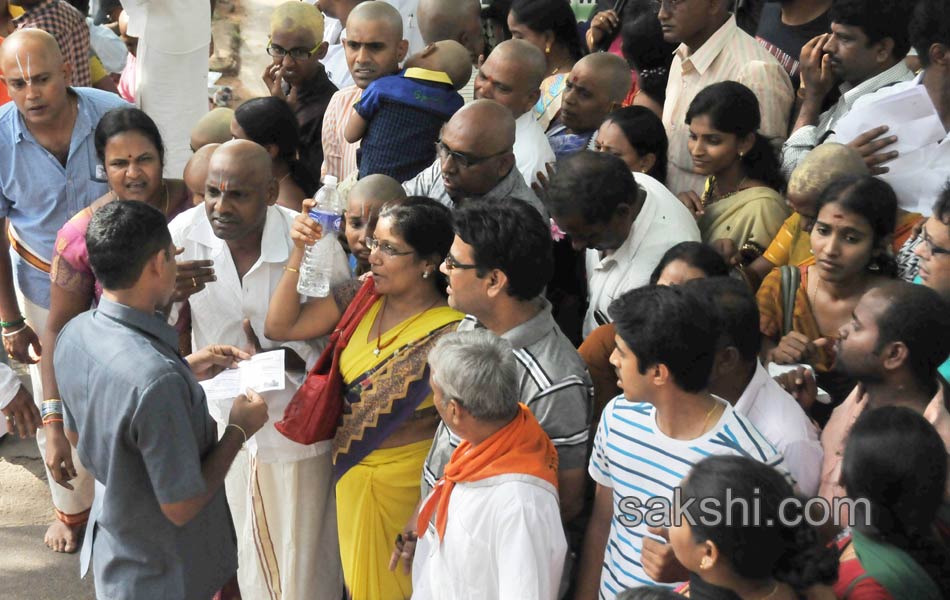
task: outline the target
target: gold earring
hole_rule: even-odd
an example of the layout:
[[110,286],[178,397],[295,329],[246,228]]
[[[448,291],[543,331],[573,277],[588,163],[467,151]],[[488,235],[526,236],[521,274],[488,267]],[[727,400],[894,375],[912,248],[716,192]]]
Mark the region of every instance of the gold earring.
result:
[[702,569],[708,569],[712,566],[712,562],[710,558],[707,556],[701,560],[700,567]]
[[424,279],[427,279],[429,276],[429,271],[424,271],[423,276]]
[[545,54],[550,54],[551,52],[551,44],[546,45]]

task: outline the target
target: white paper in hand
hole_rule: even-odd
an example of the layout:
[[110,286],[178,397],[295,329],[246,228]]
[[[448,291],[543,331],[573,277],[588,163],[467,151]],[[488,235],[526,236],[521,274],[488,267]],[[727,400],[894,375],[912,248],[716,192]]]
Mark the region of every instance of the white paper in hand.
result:
[[886,136],[896,135],[899,139],[894,144],[886,148],[886,151],[896,151],[903,155],[931,144],[939,142],[946,134],[939,116],[924,85],[915,85],[908,89],[888,96],[870,104],[852,110],[837,122],[834,128],[836,137],[839,142],[847,144],[865,132],[883,125],[889,126]]
[[[210,409],[212,404],[232,400],[249,388],[259,393],[275,390],[283,390],[285,385],[285,373],[284,369],[285,353],[284,348],[272,351],[256,354],[251,359],[240,362],[238,368],[225,370],[212,379],[200,382],[205,391]],[[225,420],[228,413],[224,413]],[[212,410],[212,416],[216,418]]]

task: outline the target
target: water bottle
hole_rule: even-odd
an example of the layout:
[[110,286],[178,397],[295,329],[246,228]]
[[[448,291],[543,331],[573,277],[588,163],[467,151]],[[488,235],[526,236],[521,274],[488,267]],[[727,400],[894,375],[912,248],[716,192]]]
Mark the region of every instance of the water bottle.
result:
[[321,224],[323,231],[321,239],[305,248],[305,253],[301,263],[297,289],[298,293],[312,297],[327,297],[330,291],[330,282],[334,260],[342,251],[336,235],[340,232],[343,209],[341,199],[337,190],[337,178],[331,175],[326,175],[323,186],[315,196],[315,205],[308,214],[313,220]]

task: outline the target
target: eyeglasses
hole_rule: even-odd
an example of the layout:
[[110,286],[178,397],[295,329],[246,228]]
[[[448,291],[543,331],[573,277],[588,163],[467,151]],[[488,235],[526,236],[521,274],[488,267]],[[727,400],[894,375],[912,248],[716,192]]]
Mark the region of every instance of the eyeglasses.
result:
[[921,231],[923,245],[929,250],[930,254],[935,256],[940,255],[950,255],[950,249],[945,248],[935,245],[925,229]]
[[381,242],[373,237],[368,237],[364,239],[365,245],[372,251],[376,251],[377,249],[386,256],[390,257],[394,257],[414,254],[414,251],[399,251],[386,242]]
[[506,150],[484,157],[479,157],[452,150],[439,139],[436,143],[436,150],[440,159],[444,160],[450,157],[455,161],[458,166],[464,169],[476,166],[490,159],[507,153],[510,150]]
[[320,42],[310,50],[303,47],[298,47],[288,50],[280,46],[274,45],[269,41],[266,50],[267,54],[273,57],[279,58],[283,58],[288,55],[295,61],[301,61],[309,59],[319,48],[322,42]]
[[465,264],[459,262],[450,254],[445,257],[444,262],[447,271],[451,271],[456,269],[465,270],[472,269],[476,269],[479,267],[474,264]]

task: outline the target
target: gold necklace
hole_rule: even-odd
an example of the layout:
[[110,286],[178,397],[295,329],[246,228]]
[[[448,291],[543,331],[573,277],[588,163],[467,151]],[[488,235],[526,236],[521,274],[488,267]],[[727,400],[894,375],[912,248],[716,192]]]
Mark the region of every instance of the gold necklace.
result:
[[719,402],[713,399],[714,404],[706,414],[701,431],[699,435],[703,435],[706,431],[707,425],[708,425],[708,421],[710,417],[713,413],[719,406]]
[[376,346],[373,352],[374,356],[378,357],[383,349],[389,346],[408,328],[439,301],[437,297],[427,308],[420,312],[394,334],[390,338],[385,344],[380,343],[383,334],[382,327],[386,305],[386,298],[384,297],[377,321],[377,333]]
[[711,176],[709,187],[702,197],[702,204],[704,208],[710,204],[730,197],[740,192],[747,180],[747,176],[742,178],[734,191],[724,194],[719,193],[718,183],[715,176]]

